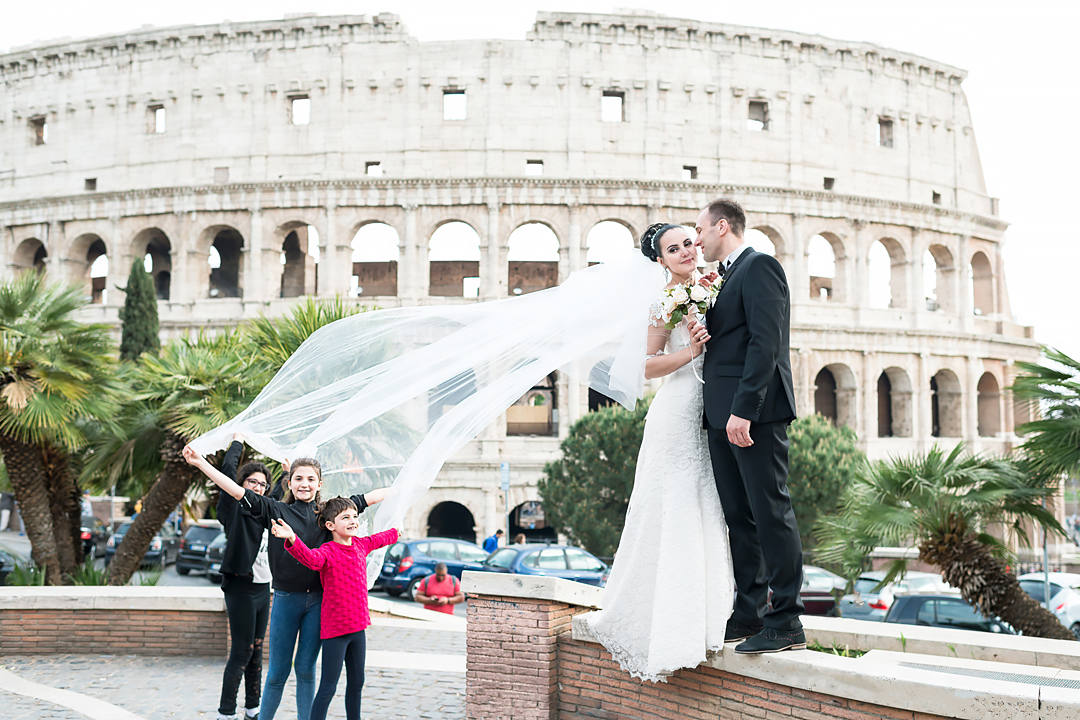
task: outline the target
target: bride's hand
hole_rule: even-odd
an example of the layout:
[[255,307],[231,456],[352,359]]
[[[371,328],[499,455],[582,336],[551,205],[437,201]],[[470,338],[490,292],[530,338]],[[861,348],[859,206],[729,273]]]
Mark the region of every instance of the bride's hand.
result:
[[711,338],[705,326],[692,319],[688,321],[688,329],[690,336],[690,345],[692,357],[696,358],[704,352],[705,345]]

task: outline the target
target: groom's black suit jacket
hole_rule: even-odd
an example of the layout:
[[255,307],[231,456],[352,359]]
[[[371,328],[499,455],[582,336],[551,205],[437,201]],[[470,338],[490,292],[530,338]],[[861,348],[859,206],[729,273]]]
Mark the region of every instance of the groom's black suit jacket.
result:
[[705,378],[704,394],[705,424],[719,430],[725,429],[731,414],[757,423],[790,422],[796,415],[789,355],[790,298],[785,273],[776,258],[750,249],[744,251],[730,267],[714,304],[705,317],[711,338],[706,347],[703,370]]

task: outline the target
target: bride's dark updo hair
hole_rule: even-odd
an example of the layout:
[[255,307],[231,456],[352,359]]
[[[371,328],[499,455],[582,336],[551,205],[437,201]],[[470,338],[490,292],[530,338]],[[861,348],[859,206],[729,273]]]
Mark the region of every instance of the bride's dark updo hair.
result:
[[672,224],[660,222],[650,225],[645,231],[640,240],[640,248],[643,255],[651,261],[657,261],[659,254],[657,247],[657,241],[666,231],[680,226]]

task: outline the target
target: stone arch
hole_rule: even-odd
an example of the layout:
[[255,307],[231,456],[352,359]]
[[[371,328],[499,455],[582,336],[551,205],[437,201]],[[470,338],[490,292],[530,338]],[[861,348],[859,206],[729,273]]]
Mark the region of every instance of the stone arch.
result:
[[439,224],[432,233],[428,241],[429,261],[429,295],[447,297],[478,297],[480,286],[480,269],[481,249],[480,236],[473,226],[461,220],[448,220]]
[[507,241],[508,279],[507,287],[509,294],[518,295],[554,287],[558,282],[558,266],[560,251],[559,237],[549,224],[539,221],[530,221],[520,225],[512,231]]
[[589,266],[605,261],[614,255],[636,247],[636,240],[633,230],[626,222],[616,219],[604,219],[597,222],[591,227],[586,235],[586,261]]
[[426,524],[428,537],[444,537],[460,539],[475,543],[477,538],[475,517],[468,507],[456,501],[442,501],[433,506],[428,512]]
[[844,268],[846,260],[846,251],[844,243],[839,236],[832,232],[824,231],[812,236],[806,246],[806,265],[809,275],[810,297],[815,300],[835,302],[842,302],[846,300],[846,286]]
[[890,237],[883,237],[874,241],[868,252],[867,265],[868,300],[871,307],[883,309],[892,308],[902,308],[907,306],[906,290],[907,286],[907,263],[905,250],[899,241]]
[[962,387],[956,374],[951,370],[944,368],[933,375],[930,380],[931,406],[931,437],[962,437],[963,398]]
[[103,239],[95,233],[85,233],[76,237],[72,242],[64,259],[69,267],[68,281],[77,286],[84,288],[87,302],[91,304],[105,304],[107,300],[107,288],[110,260],[107,247]]
[[913,432],[913,397],[911,381],[906,371],[896,366],[891,366],[882,371],[877,380],[877,437],[911,437]]
[[941,244],[931,244],[924,255],[923,262],[923,272],[926,308],[931,311],[942,311],[948,313],[953,311],[955,307],[955,265],[952,252],[945,246]]
[[557,536],[555,530],[547,524],[542,503],[539,499],[531,499],[523,502],[511,509],[508,520],[509,532],[507,543],[513,543],[515,537],[519,534],[524,534],[527,542],[536,542],[555,541]]
[[318,229],[303,221],[290,221],[276,228],[274,235],[280,243],[280,255],[281,273],[278,297],[285,298],[318,293],[318,264],[320,253]]
[[398,292],[398,267],[400,259],[400,238],[398,232],[392,225],[379,221],[369,221],[359,225],[354,232],[350,245],[352,249],[350,292],[350,296],[395,296]]
[[993,280],[993,272],[991,264],[985,253],[977,250],[972,256],[970,264],[971,296],[971,305],[973,313],[977,315],[989,315],[994,313]]
[[1000,386],[995,376],[990,372],[984,372],[977,383],[977,432],[979,437],[996,437],[1002,430],[1000,406]]
[[169,300],[171,289],[172,270],[171,243],[165,232],[156,226],[140,230],[135,236],[132,242],[133,256],[144,258],[144,268],[152,277],[157,298],[161,300]]
[[46,272],[46,260],[48,256],[47,248],[41,240],[32,237],[22,240],[16,248],[12,258],[12,265],[18,273],[32,268],[41,273]]
[[199,246],[208,248],[208,263],[209,267],[208,298],[242,298],[243,276],[243,262],[244,238],[236,228],[228,225],[214,225],[204,230],[201,235],[202,241]]
[[856,406],[857,384],[853,371],[844,363],[832,363],[821,368],[814,380],[814,398],[815,412],[826,418],[835,426],[847,426],[853,429],[857,426],[855,414]]

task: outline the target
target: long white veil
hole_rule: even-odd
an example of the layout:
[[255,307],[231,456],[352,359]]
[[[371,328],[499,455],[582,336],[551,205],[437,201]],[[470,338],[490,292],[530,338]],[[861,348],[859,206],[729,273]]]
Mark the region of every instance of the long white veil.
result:
[[[323,327],[306,339],[245,411],[191,443],[203,455],[227,447],[234,432],[243,432],[252,448],[275,459],[315,456],[323,467],[323,497],[362,492],[392,484],[395,492],[373,512],[363,513],[368,532],[401,526],[406,510],[423,496],[446,461],[545,376],[558,369],[573,382],[582,382],[630,409],[643,392],[648,311],[665,283],[661,268],[636,251],[574,273],[560,286],[518,297],[481,303],[400,308],[361,313]],[[368,557],[369,584],[378,576],[382,552]]]

